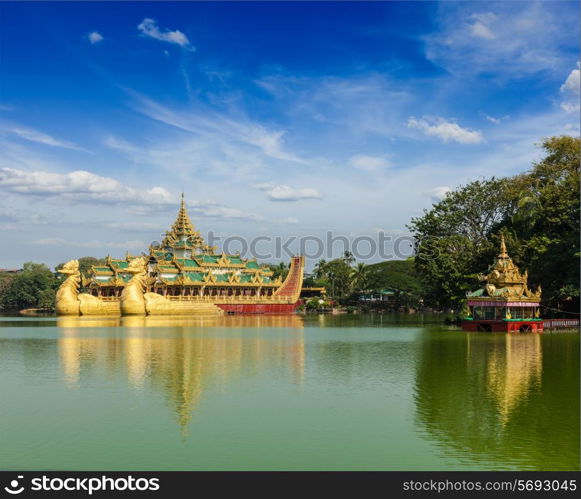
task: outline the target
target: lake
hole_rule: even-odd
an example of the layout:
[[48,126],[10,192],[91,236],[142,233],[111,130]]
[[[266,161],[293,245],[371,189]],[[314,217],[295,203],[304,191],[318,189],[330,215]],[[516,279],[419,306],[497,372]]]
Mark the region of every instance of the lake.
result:
[[537,334],[466,333],[439,323],[443,318],[415,315],[232,316],[208,319],[127,318],[113,319],[0,317],[0,469],[15,470],[525,470],[579,470],[579,333]]

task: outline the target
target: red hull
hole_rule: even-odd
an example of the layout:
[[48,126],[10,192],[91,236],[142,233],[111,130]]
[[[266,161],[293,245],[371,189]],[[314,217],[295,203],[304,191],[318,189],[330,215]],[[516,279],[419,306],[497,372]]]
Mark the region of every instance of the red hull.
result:
[[543,332],[543,321],[539,319],[534,321],[518,321],[520,320],[508,321],[482,320],[466,320],[462,321],[462,329],[466,331],[471,331],[476,332],[480,331],[497,332]]
[[292,304],[218,304],[216,305],[227,313],[236,314],[290,314],[294,313],[299,304],[299,302]]

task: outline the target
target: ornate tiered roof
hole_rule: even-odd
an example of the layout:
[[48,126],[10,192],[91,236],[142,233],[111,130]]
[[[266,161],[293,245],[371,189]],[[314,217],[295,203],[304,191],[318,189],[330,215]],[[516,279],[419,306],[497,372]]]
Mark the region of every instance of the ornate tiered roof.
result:
[[528,279],[528,272],[521,273],[508,254],[504,237],[502,234],[501,238],[500,251],[489,271],[486,276],[480,276],[480,280],[486,282],[485,287],[473,292],[467,294],[468,298],[472,299],[477,298],[488,299],[492,298],[496,299],[505,300],[540,301],[541,293],[540,284],[535,292],[530,290],[527,283]]
[[[266,266],[261,265],[254,259],[244,259],[239,254],[231,255],[223,253],[216,253],[216,248],[206,244],[199,231],[196,230],[190,219],[183,194],[176,219],[159,245],[151,245],[149,249],[149,264],[150,282],[160,285],[189,285],[270,287],[277,288],[282,282],[280,278],[272,279],[273,271]],[[125,270],[132,256],[128,254],[124,260],[115,260],[108,257],[105,265],[94,266],[86,284],[96,286],[123,286],[132,275]]]
[[207,246],[199,231],[196,231],[189,217],[183,193],[182,194],[180,208],[177,217],[170,230],[166,232],[161,246],[165,248],[180,249],[189,249],[205,251],[213,251],[215,248]]

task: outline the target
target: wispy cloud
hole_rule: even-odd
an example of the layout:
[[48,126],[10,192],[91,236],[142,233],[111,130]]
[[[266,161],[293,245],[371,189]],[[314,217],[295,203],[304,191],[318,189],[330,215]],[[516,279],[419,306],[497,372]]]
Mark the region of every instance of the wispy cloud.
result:
[[47,134],[34,129],[15,124],[5,124],[0,127],[2,132],[17,136],[22,139],[48,146],[68,149],[87,152],[85,149],[71,142],[57,139]]
[[440,2],[439,8],[438,22],[441,26],[439,31],[426,37],[426,54],[428,59],[457,75],[467,75],[485,73],[493,74],[502,78],[534,74],[540,71],[553,71],[565,64],[567,59],[562,49],[566,47],[575,48],[570,41],[579,37],[570,35],[579,31],[577,14],[565,15],[558,9],[554,9],[550,2],[506,2],[490,3],[485,6],[482,2]]
[[287,151],[284,146],[285,130],[271,130],[263,125],[243,116],[236,118],[220,113],[201,105],[195,106],[188,110],[173,110],[145,97],[132,93],[137,103],[134,109],[150,118],[198,136],[207,137],[226,143],[233,141],[255,147],[261,150],[264,155],[275,159],[305,164],[307,161]]
[[97,31],[93,31],[89,33],[88,32],[87,37],[88,41],[92,44],[97,44],[101,42],[104,38],[102,34]]
[[436,137],[446,142],[453,141],[464,144],[474,144],[482,142],[483,138],[480,132],[464,128],[454,122],[448,121],[442,118],[426,118],[418,119],[414,117],[409,117],[407,124],[408,127],[420,130],[426,135]]
[[162,41],[175,44],[192,51],[196,48],[191,45],[189,39],[184,33],[178,30],[168,30],[170,29],[161,30],[154,19],[148,18],[144,18],[142,22],[137,27],[143,36],[150,37]]
[[293,188],[287,185],[282,185],[269,182],[256,184],[253,186],[258,189],[266,192],[268,198],[272,201],[296,201],[306,199],[322,199],[322,195],[314,188]]
[[491,116],[486,114],[485,119],[492,123],[496,125],[500,125],[503,122],[511,118],[507,114],[506,116],[498,117]]

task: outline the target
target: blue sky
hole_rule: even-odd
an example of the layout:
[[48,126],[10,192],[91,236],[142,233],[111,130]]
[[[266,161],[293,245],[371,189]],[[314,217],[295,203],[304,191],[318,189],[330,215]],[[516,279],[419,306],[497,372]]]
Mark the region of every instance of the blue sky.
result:
[[0,231],[0,267],[15,267],[28,260],[56,263],[76,256],[139,253],[173,221],[181,191],[185,191],[192,218],[202,233],[212,230],[221,235],[321,236],[327,230],[343,235],[406,234],[405,224],[450,189],[481,176],[507,175],[526,170],[541,153],[536,145],[542,137],[561,134],[579,135],[579,6],[577,2],[518,2],[220,3],[90,2],[0,3]]

